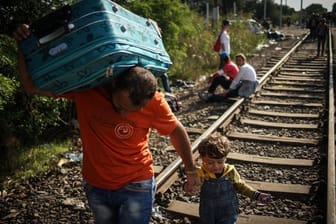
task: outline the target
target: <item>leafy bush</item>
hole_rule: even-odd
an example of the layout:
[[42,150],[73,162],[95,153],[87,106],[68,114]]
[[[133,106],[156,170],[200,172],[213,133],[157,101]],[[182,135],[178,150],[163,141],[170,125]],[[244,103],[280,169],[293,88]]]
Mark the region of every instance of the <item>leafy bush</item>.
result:
[[161,29],[165,46],[173,62],[173,66],[168,73],[171,79],[174,78],[194,80],[198,78],[204,70],[212,70],[218,60],[216,60],[216,55],[212,50],[213,39],[214,39],[212,30],[205,25],[204,20],[205,19],[189,9],[189,5],[182,4],[180,0],[166,0],[158,1],[154,0],[138,1],[134,1],[126,2],[122,0],[116,1],[116,2],[133,12],[143,17],[152,19],[156,21]]
[[[168,74],[171,79],[179,79],[196,80],[202,75],[210,73],[217,69],[218,61],[218,54],[212,50],[212,47],[217,35],[219,29],[208,27],[204,22],[204,18],[192,11],[187,5],[182,3],[178,0],[164,0],[160,1],[152,0],[145,0],[129,1],[117,0],[122,6],[142,16],[154,19],[159,25],[162,31],[165,46],[173,61],[173,65]],[[16,69],[16,47],[14,41],[6,36],[2,35],[0,37],[0,109],[0,128],[5,131],[1,134],[0,145],[6,145],[5,140],[11,137],[17,138],[18,142],[33,143],[46,134],[46,131],[52,127],[59,127],[62,123],[62,118],[71,105],[67,101],[35,96],[34,97],[28,96],[19,88]],[[257,43],[261,41],[258,36],[246,29],[242,24],[237,23],[232,26],[230,30],[232,50],[232,55],[241,52],[251,52]],[[24,11],[24,7],[35,8],[30,12],[37,12],[31,17],[35,19],[37,14],[41,16],[48,5],[49,11],[58,7],[67,1],[61,3],[52,1],[47,4],[34,4],[33,1],[28,1],[32,4],[24,4],[17,7],[11,3],[13,12],[11,18],[16,18],[15,13]],[[11,22],[6,20],[6,24]],[[29,14],[30,10],[25,12]]]
[[255,50],[258,44],[260,44],[266,42],[265,34],[261,33],[256,33],[247,28],[247,23],[243,20],[239,20],[241,21],[234,22],[230,28],[230,32],[231,48],[232,50],[231,55],[235,55],[239,53],[243,53],[248,56],[248,55],[253,53]]
[[16,47],[13,39],[3,35],[0,35],[1,44],[0,49],[0,128],[2,131],[0,141],[0,146],[8,146],[24,144],[32,144],[38,141],[48,128],[62,125],[61,124],[60,119],[64,113],[69,107],[69,103],[63,100],[58,100],[44,97],[32,96],[27,96],[21,89],[17,78],[16,63]]

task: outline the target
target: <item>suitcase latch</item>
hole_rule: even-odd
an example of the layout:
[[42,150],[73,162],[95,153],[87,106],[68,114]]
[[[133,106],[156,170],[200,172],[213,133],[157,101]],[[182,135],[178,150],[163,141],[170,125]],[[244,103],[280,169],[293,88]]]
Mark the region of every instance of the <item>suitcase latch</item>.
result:
[[113,72],[113,67],[111,66],[107,68],[104,74],[104,77],[108,77],[112,76]]

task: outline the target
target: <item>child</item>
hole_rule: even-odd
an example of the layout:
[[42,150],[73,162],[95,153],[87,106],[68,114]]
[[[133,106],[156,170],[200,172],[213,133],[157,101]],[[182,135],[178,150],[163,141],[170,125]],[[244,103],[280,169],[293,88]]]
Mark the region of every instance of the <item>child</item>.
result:
[[262,193],[249,186],[241,179],[239,174],[233,165],[224,163],[230,150],[228,138],[219,134],[213,134],[202,142],[200,144],[198,149],[202,160],[202,166],[197,169],[197,174],[200,176],[202,183],[200,195],[200,204],[199,211],[202,224],[211,224],[228,223],[232,224],[236,223],[238,214],[238,202],[237,193],[240,193],[252,199],[267,203],[271,198],[271,194]]

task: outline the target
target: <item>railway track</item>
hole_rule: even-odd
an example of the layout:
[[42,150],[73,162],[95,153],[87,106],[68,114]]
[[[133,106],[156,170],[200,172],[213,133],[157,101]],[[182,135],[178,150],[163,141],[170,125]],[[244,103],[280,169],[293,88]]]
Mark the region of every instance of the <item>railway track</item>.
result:
[[[191,137],[195,160],[198,160],[197,146],[205,137],[214,132],[219,132],[227,136],[231,142],[232,151],[229,155],[228,162],[235,165],[238,171],[250,185],[259,190],[269,192],[273,195],[273,201],[267,205],[251,201],[243,196],[239,196],[241,205],[238,223],[329,223],[335,223],[335,172],[333,120],[334,113],[332,75],[332,61],[325,57],[315,57],[316,48],[315,43],[307,42],[304,37],[290,50],[286,49],[270,60],[258,73],[261,84],[255,95],[247,99],[233,99],[221,104],[216,104],[212,107],[194,109],[194,115],[199,110],[201,115],[196,115],[196,121],[190,118],[181,118],[186,126]],[[158,193],[165,212],[175,217],[181,218],[190,217],[193,223],[198,223],[198,205],[199,199],[197,195],[189,197],[184,195],[179,184],[174,183],[182,181],[180,169],[181,159],[176,159],[157,175]],[[161,200],[168,197],[170,200]]]
[[[276,53],[266,55],[263,65],[257,72],[262,85],[255,95],[247,100],[239,99],[229,99],[223,103],[204,103],[199,100],[197,93],[198,89],[206,87],[201,85],[177,91],[184,110],[176,115],[186,127],[192,142],[195,161],[198,157],[197,147],[201,140],[213,132],[220,132],[228,136],[232,144],[232,151],[229,155],[229,162],[235,165],[242,177],[258,189],[272,193],[273,197],[272,202],[266,205],[255,202],[240,196],[240,212],[239,223],[335,223],[335,182],[334,131],[334,109],[329,105],[333,105],[333,81],[329,81],[333,74],[332,67],[327,64],[332,62],[332,57],[314,58],[316,43],[302,41],[289,47],[281,46]],[[0,191],[0,223],[94,223],[82,186],[81,167],[80,162],[60,164],[46,172],[17,184],[12,188]],[[158,189],[151,224],[177,224],[198,224],[198,195],[186,196],[181,188],[184,177],[181,171],[181,162],[166,137],[161,137],[153,131],[150,137],[150,148],[153,154]]]

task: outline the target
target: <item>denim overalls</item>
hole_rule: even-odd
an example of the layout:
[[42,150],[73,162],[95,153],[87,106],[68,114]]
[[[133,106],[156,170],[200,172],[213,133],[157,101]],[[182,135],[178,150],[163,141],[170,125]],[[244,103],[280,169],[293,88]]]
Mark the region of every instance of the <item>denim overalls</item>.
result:
[[239,206],[238,198],[235,190],[231,182],[228,177],[221,177],[216,179],[210,178],[205,179],[201,189],[200,198],[200,204],[199,211],[202,224],[235,224],[237,219]]

